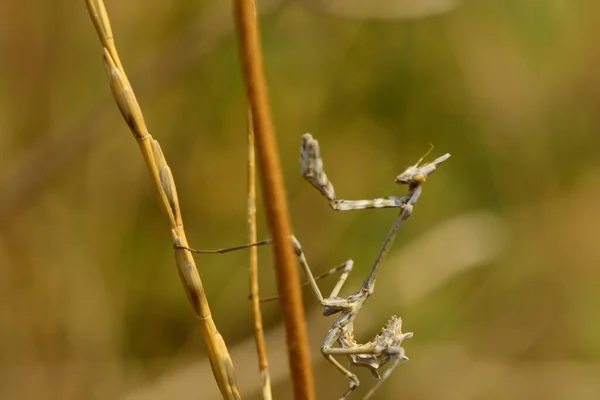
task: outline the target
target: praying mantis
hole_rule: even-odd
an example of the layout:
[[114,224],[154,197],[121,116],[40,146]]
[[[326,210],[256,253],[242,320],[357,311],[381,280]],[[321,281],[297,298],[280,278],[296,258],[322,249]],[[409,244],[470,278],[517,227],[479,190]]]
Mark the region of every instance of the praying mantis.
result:
[[[324,170],[318,142],[309,133],[302,135],[300,158],[300,166],[303,177],[325,197],[333,210],[342,211],[381,208],[399,208],[400,212],[389,231],[367,276],[357,291],[341,298],[339,294],[353,267],[353,261],[349,259],[339,267],[333,269],[319,277],[314,276],[309,266],[301,245],[295,236],[289,237],[300,265],[317,300],[323,308],[323,316],[339,315],[326,334],[321,346],[321,353],[334,367],[349,379],[349,387],[339,399],[344,400],[361,384],[356,375],[336,360],[334,356],[347,356],[351,365],[366,367],[379,382],[367,394],[364,399],[369,398],[400,362],[408,361],[401,343],[412,336],[412,332],[402,332],[402,321],[400,317],[392,316],[380,332],[372,341],[362,344],[357,343],[354,337],[354,320],[366,301],[374,292],[376,279],[398,231],[405,221],[412,215],[414,207],[422,191],[422,185],[438,166],[449,158],[451,154],[444,154],[432,162],[420,165],[424,157],[396,177],[396,184],[408,185],[408,193],[401,197],[392,196],[367,200],[349,200],[337,199],[333,185],[329,180]],[[342,269],[340,277],[329,295],[324,297],[316,282],[318,278],[331,274]],[[217,250],[203,250],[187,249],[197,253],[222,253],[272,243],[271,238],[263,241]],[[378,369],[393,360],[392,366],[381,375]]]

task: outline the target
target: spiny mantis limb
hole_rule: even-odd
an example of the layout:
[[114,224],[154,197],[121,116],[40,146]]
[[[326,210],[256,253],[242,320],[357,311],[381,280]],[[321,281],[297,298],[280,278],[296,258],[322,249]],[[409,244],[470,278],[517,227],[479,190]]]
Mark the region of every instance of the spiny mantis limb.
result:
[[[345,281],[347,276],[351,271],[353,267],[353,260],[348,259],[346,262],[323,273],[314,277],[315,280],[318,281],[331,275],[335,273],[340,270],[343,270],[341,275],[333,290],[340,290],[342,285]],[[269,297],[260,299],[263,303],[271,301],[276,300],[280,297],[278,296]],[[310,285],[310,281],[306,281],[301,284],[303,288]],[[340,285],[340,289],[336,288]]]
[[[290,238],[295,253],[304,272],[308,279],[308,284],[313,290],[315,296],[321,305],[327,308],[334,309],[333,313],[340,311],[345,308],[346,303],[345,299],[338,298],[337,296],[353,267],[353,260],[348,260],[342,265],[343,271],[341,275],[328,298],[324,298],[316,282],[316,278],[312,273],[305,256],[300,243],[295,236],[291,235]],[[267,239],[262,241],[232,247],[213,250],[199,250],[185,247],[185,249],[194,253],[206,254],[225,253],[250,247],[264,245],[272,243],[272,239]],[[328,276],[336,270],[342,269],[337,267],[327,272],[322,276]],[[180,248],[183,246],[175,246]]]
[[[347,261],[339,267],[334,268],[323,275],[330,275],[332,272],[344,268],[340,278],[328,297],[324,298],[316,283],[317,277],[313,276],[299,241],[295,237],[291,236],[293,247],[302,268],[306,275],[316,298],[323,307],[323,315],[341,314],[328,332],[321,347],[322,354],[331,364],[349,379],[349,388],[340,399],[345,399],[358,387],[360,383],[357,377],[333,357],[336,356],[347,356],[353,365],[368,367],[375,379],[381,379],[377,369],[392,360],[408,361],[408,359],[404,354],[404,350],[400,345],[403,340],[411,337],[413,333],[401,333],[401,319],[395,316],[391,317],[387,324],[371,343],[359,344],[354,340],[353,321],[366,299],[372,294],[372,290],[366,291],[362,290],[364,283],[358,291],[344,298],[337,297],[352,268],[353,264],[352,260]],[[252,246],[267,244],[272,241],[268,239],[262,241],[243,245],[232,248],[212,250],[203,250],[187,249],[193,252],[200,253],[223,253]],[[400,224],[395,224],[388,236],[394,235]],[[385,379],[390,375],[387,370],[382,377]],[[411,215],[407,214],[404,219]]]
[[183,246],[177,245],[173,246],[176,248],[182,248],[191,252],[201,254],[221,254],[235,251],[256,246],[261,246],[270,244],[274,241],[271,238],[260,241],[231,247],[215,249],[205,250],[199,249],[195,249]]
[[349,200],[337,199],[333,185],[329,180],[323,168],[323,161],[321,157],[318,141],[313,138],[311,134],[305,133],[302,137],[301,143],[300,160],[301,171],[304,178],[308,181],[327,199],[328,203],[332,209],[340,211],[364,209],[369,208],[392,208],[401,207],[404,203],[404,198],[400,198],[393,196],[368,200]]
[[[272,243],[272,239],[269,238],[264,240],[231,247],[215,249],[195,249],[179,245],[175,245],[174,247],[184,249],[196,254],[222,254],[257,246],[267,245]],[[320,280],[334,274],[342,269],[342,273],[331,293],[339,293],[343,284],[346,280],[353,267],[353,260],[349,259],[343,263],[321,274],[314,277],[315,281]],[[267,302],[276,300],[280,297],[278,296],[269,297],[260,299],[260,302]],[[295,237],[292,237],[292,243],[296,250],[298,247],[299,243]],[[302,287],[310,286],[310,281],[306,281],[301,284]]]
[[409,194],[401,197],[391,196],[366,200],[351,200],[337,199],[333,185],[324,170],[318,142],[311,134],[305,133],[302,137],[301,143],[300,160],[300,166],[303,177],[313,185],[327,200],[330,207],[335,210],[342,211],[378,208],[401,208],[411,199],[416,203],[416,198],[411,194],[411,189],[425,182],[428,176],[435,171],[438,166],[449,158],[450,154],[447,153],[430,163],[419,166],[425,156],[420,159],[415,165],[407,167],[406,170],[396,177],[396,183],[409,185]]

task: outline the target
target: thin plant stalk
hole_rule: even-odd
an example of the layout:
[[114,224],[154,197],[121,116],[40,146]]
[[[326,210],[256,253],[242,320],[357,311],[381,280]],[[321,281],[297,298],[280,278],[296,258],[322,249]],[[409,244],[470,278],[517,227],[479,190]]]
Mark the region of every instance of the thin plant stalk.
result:
[[[254,323],[254,334],[258,357],[258,361],[262,384],[263,400],[272,400],[271,381],[268,365],[268,361],[260,305],[259,287],[258,266],[258,248],[254,246],[249,248],[249,278],[252,315]],[[249,109],[248,115],[247,138],[247,189],[248,193],[247,197],[248,239],[249,243],[253,243],[257,241],[256,215],[256,172],[255,153],[254,132],[252,124],[252,116]]]
[[277,283],[286,334],[288,358],[296,400],[313,400],[315,396],[314,379],[312,371],[300,285],[295,259],[289,238],[291,231],[279,158],[268,101],[267,88],[263,68],[258,29],[258,22],[255,17],[255,9],[252,0],[234,0],[234,12],[238,34],[244,81],[252,115],[261,178],[267,219],[274,243],[273,249],[276,266]]
[[241,399],[232,362],[224,341],[215,325],[195,262],[190,252],[186,249],[188,245],[183,223],[175,185],[172,174],[158,142],[152,138],[147,129],[142,112],[123,68],[115,46],[111,27],[103,0],[86,0],[88,11],[94,24],[103,48],[103,57],[113,95],[122,114],[141,150],[150,176],[168,223],[172,235],[178,272],[188,298],[199,320],[213,373],[223,398],[229,400]]

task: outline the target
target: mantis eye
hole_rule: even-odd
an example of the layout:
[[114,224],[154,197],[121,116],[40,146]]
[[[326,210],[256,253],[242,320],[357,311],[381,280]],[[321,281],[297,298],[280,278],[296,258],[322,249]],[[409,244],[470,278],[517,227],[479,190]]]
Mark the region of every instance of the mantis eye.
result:
[[426,180],[426,176],[423,174],[417,174],[412,177],[412,183],[417,184],[421,184],[425,182]]

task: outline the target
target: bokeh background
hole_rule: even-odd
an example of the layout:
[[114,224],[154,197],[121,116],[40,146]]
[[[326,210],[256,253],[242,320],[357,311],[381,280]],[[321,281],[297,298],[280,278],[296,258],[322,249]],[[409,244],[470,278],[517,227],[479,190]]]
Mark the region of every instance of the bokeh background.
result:
[[[327,270],[351,256],[356,266],[346,289],[359,286],[397,212],[390,210],[337,213],[299,175],[298,154],[301,133],[310,132],[320,141],[326,169],[340,197],[351,199],[403,194],[406,188],[395,186],[394,177],[434,145],[430,158],[449,151],[453,156],[430,179],[409,223],[402,229],[373,295],[356,322],[358,341],[371,339],[392,313],[402,316],[406,330],[416,333],[404,346],[411,361],[400,366],[376,394],[379,399],[600,399],[600,134],[600,4],[595,0],[469,0],[442,14],[447,2],[378,2],[340,6],[339,2],[259,0],[266,69],[293,225],[315,272]],[[0,399],[217,399],[218,395],[197,323],[181,287],[174,264],[170,238],[138,150],[110,95],[97,39],[83,2],[27,0],[3,3],[0,20]],[[159,140],[175,176],[190,242],[196,248],[224,247],[245,242],[245,101],[230,10],[224,1],[111,1],[106,2],[120,53],[153,135]],[[216,322],[231,350],[245,399],[261,398],[248,301],[247,253],[232,254],[196,257]],[[332,319],[322,317],[309,291],[305,300],[319,399],[336,398],[347,386],[346,379],[323,360],[317,349]],[[276,302],[263,307],[276,399],[291,398],[279,309]],[[266,296],[276,293],[269,250],[261,250],[261,293]],[[355,399],[375,383],[366,370],[356,369],[363,383]],[[325,291],[335,282],[331,278],[321,283]],[[268,235],[261,221],[260,236]]]

